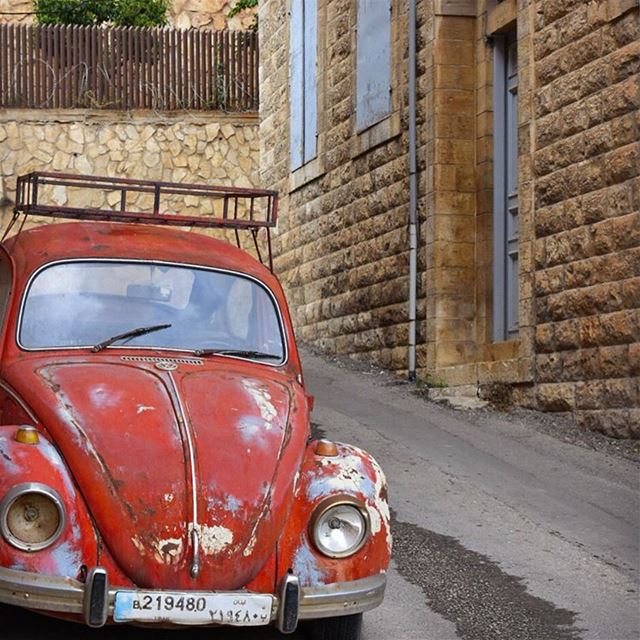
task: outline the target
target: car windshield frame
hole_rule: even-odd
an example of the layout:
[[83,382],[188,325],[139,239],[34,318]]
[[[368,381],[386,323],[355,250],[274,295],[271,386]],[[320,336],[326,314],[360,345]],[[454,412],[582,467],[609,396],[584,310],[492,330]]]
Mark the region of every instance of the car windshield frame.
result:
[[[253,275],[227,268],[215,267],[185,262],[180,262],[121,257],[117,258],[98,258],[84,257],[78,258],[60,259],[41,265],[30,275],[21,295],[20,305],[16,322],[15,338],[16,344],[21,351],[30,352],[69,351],[91,351],[95,344],[43,347],[28,347],[22,344],[20,337],[23,323],[25,308],[30,291],[34,282],[43,271],[59,265],[84,263],[97,264],[111,263],[120,264],[139,264],[153,266],[180,267],[188,269],[206,271],[234,276],[248,280],[256,284],[264,290],[273,304],[278,325],[283,355],[281,360],[275,361],[266,358],[250,357],[221,353],[217,353],[200,357],[204,359],[211,357],[220,357],[246,361],[276,368],[284,366],[289,362],[289,345],[284,316],[277,298],[271,289],[262,281]],[[158,351],[195,354],[199,349],[148,345],[132,345],[115,343],[104,348],[105,352],[111,349]]]

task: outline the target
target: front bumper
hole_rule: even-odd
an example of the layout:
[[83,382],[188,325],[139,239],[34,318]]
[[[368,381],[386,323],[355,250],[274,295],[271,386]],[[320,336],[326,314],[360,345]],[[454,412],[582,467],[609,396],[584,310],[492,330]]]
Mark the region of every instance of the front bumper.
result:
[[[99,626],[95,621],[96,599],[103,598],[105,608],[101,623],[112,619],[116,592],[119,588],[109,587],[104,570],[98,568],[89,573],[91,577],[100,571],[105,578],[103,594],[92,593],[88,585],[93,585],[94,581],[83,583],[70,578],[43,575],[0,567],[0,603],[19,606],[30,609],[79,615],[89,626]],[[296,620],[324,618],[359,613],[375,608],[382,602],[386,583],[386,574],[379,574],[368,578],[313,587],[300,587],[294,604],[296,609]],[[290,623],[283,622],[284,609],[291,610],[291,599],[285,604],[287,589],[282,588],[280,595],[273,595],[271,619],[281,631],[290,631]],[[290,585],[292,580],[290,575],[285,582]],[[291,620],[289,610],[286,616]]]

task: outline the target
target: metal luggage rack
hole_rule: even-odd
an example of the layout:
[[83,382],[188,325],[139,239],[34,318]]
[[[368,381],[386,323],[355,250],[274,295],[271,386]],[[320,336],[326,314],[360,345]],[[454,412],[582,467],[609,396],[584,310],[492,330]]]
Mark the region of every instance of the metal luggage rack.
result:
[[[241,248],[240,231],[247,231],[251,234],[258,258],[265,265],[259,243],[259,234],[263,228],[265,232],[269,268],[273,271],[272,247],[270,229],[276,225],[278,199],[277,192],[259,189],[192,184],[46,172],[34,172],[17,177],[16,200],[12,218],[3,235],[3,241],[22,215],[17,234],[21,231],[28,217],[35,216],[100,221],[108,221],[214,229],[228,229],[234,231],[237,246]],[[110,193],[119,192],[118,209],[65,206],[40,202],[46,187],[60,187],[101,191]],[[213,214],[187,215],[162,212],[167,208],[163,201],[173,196],[184,196],[213,200]],[[145,194],[151,201],[150,206],[138,211],[127,210],[129,194]]]

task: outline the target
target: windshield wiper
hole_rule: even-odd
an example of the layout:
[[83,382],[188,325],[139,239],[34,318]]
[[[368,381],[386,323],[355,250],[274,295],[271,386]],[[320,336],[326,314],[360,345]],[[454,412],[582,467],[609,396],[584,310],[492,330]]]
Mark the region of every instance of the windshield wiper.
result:
[[168,328],[172,326],[171,324],[160,324],[144,327],[139,327],[109,338],[99,343],[92,347],[91,351],[95,353],[100,351],[117,341],[129,338],[132,338]]
[[214,349],[210,348],[208,349],[199,349],[194,351],[195,356],[222,355],[226,355],[250,358],[265,359],[273,359],[280,360],[282,356],[264,352],[252,350],[224,349]]

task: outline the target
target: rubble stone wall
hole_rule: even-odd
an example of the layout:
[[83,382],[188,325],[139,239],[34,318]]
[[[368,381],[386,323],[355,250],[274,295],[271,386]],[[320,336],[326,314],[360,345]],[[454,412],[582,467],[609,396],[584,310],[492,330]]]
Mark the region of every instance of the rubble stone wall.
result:
[[33,4],[32,0],[0,0],[0,23],[29,23],[33,22],[33,16],[31,12],[33,11]]
[[[174,26],[183,29],[187,29],[191,27],[199,28],[201,27],[219,30],[227,28],[240,30],[250,28],[254,21],[254,10],[245,10],[232,18],[228,18],[229,11],[235,4],[235,0],[172,0],[168,15],[169,23]],[[7,22],[33,22],[33,0],[0,0],[0,23]]]
[[574,412],[582,426],[616,435],[640,437],[640,18],[637,1],[612,0],[601,2],[539,2],[535,18],[534,54],[538,89],[535,96],[535,261],[537,402],[540,409]]
[[179,28],[186,29],[191,27],[221,30],[226,28],[241,30],[251,28],[254,23],[255,10],[244,10],[232,18],[228,18],[228,14],[232,7],[236,4],[235,0],[172,0],[169,17],[171,24]]
[[[249,187],[257,185],[259,156],[257,116],[200,116],[185,114],[162,117],[154,114],[109,112],[0,110],[0,196],[3,226],[7,221],[15,195],[16,176],[36,170],[40,170],[181,182],[203,182],[230,186]],[[86,200],[86,194],[59,189],[52,196],[59,205],[95,206],[117,206],[116,202],[105,202],[105,194],[96,192],[96,199]],[[187,197],[180,203],[181,211],[188,215],[206,204],[204,200],[191,200]]]

